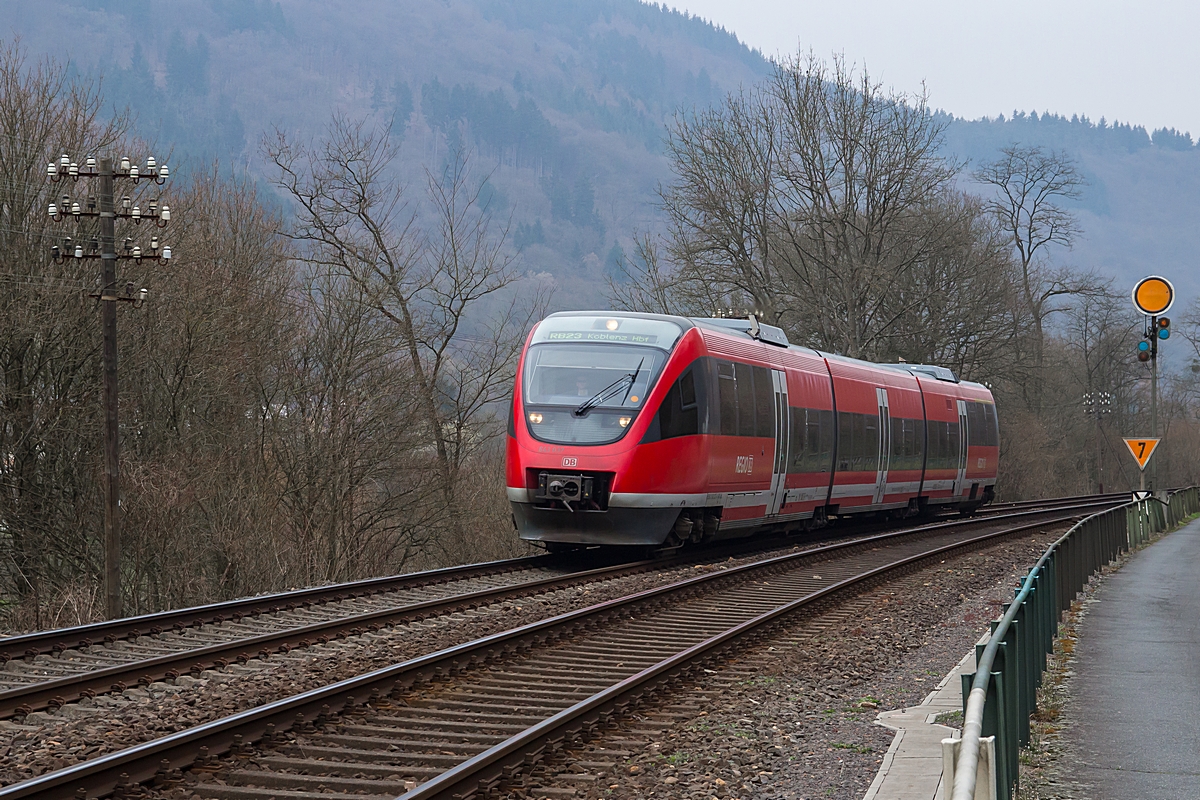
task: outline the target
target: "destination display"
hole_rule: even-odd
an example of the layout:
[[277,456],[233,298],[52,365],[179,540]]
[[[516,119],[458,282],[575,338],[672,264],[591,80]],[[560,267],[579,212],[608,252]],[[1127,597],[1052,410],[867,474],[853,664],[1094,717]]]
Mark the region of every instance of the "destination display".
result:
[[650,334],[630,333],[611,331],[596,331],[559,331],[549,332],[544,335],[544,339],[548,341],[576,341],[645,344],[657,344],[659,336]]

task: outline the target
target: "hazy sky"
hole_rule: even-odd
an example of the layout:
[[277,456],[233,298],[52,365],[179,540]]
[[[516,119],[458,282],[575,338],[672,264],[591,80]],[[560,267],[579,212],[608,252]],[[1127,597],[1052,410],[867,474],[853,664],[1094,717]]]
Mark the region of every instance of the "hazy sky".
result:
[[735,32],[741,40],[769,55],[795,53],[799,47],[826,57],[836,51],[867,67],[882,82],[904,92],[918,91],[924,79],[933,105],[965,118],[1011,114],[1014,109],[1086,114],[1095,121],[1102,117],[1153,127],[1173,127],[1200,135],[1200,98],[1195,87],[1200,68],[1200,4],[1158,0],[1137,3],[1106,0],[1007,0],[1003,3],[937,0],[822,0],[669,0],[668,4],[706,18]]

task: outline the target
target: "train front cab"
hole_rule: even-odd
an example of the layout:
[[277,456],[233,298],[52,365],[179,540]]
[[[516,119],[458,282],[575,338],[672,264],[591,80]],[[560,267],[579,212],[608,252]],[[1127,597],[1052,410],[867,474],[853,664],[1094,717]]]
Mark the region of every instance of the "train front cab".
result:
[[707,437],[699,435],[706,427],[709,383],[693,364],[703,351],[702,339],[688,320],[654,315],[569,312],[547,317],[530,334],[518,370],[507,448],[507,490],[520,538],[549,545],[660,545],[672,535],[701,536],[706,519],[694,514],[698,528],[691,530],[693,515],[684,515],[687,530],[679,530],[682,509],[703,508],[707,499],[707,475],[695,466],[709,461]]

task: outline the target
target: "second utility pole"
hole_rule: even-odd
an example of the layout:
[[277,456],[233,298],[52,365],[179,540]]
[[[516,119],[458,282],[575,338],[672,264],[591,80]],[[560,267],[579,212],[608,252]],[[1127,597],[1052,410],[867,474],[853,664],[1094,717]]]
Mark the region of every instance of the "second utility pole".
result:
[[120,588],[120,509],[117,356],[117,310],[114,187],[113,163],[111,158],[101,158],[98,163],[100,175],[99,209],[102,268],[100,294],[102,321],[102,393],[104,424],[104,587],[107,617],[113,620],[122,616],[122,600]]

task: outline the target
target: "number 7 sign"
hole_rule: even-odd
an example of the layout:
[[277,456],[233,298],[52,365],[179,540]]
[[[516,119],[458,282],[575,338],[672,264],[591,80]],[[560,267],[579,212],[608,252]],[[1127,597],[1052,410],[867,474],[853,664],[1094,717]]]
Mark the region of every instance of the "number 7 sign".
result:
[[1124,441],[1138,464],[1140,470],[1144,470],[1149,460],[1155,451],[1161,439],[1159,438],[1125,438]]

